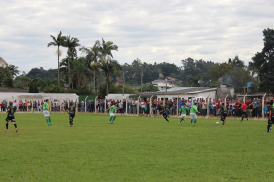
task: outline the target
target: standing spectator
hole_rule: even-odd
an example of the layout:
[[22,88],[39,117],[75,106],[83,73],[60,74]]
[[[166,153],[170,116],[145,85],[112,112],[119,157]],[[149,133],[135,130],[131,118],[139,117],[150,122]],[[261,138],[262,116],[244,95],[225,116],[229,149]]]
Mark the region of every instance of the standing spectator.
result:
[[95,104],[93,100],[91,100],[91,112],[95,112]]
[[207,105],[206,101],[202,101],[202,115],[205,116],[207,115]]
[[83,99],[81,102],[81,112],[84,112],[84,108],[85,106]]
[[257,103],[254,97],[252,104],[252,117],[257,117]]
[[235,104],[236,114],[235,113],[236,117],[238,117],[240,116],[240,104],[239,100],[236,100]]
[[258,117],[262,117],[262,104],[260,100],[258,100],[257,107],[256,106],[257,110],[257,115]]
[[[141,105],[141,114],[145,114],[145,105],[146,103],[143,98],[140,105]],[[139,108],[140,108],[140,107],[139,106]]]
[[126,113],[126,99],[123,99],[123,113]]
[[138,104],[137,105],[137,101],[134,100],[136,99],[133,99],[132,104],[133,115],[134,114],[138,113],[136,112]]
[[6,111],[7,105],[7,103],[4,99],[3,104],[3,111]]
[[17,111],[18,109],[18,105],[16,104],[18,104],[16,100],[15,100],[13,104],[13,106]]

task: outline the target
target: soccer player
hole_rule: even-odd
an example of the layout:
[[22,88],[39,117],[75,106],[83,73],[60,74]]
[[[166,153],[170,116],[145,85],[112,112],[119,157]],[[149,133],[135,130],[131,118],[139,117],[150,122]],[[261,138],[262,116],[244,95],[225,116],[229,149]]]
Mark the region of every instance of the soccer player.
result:
[[241,105],[242,116],[242,120],[239,122],[242,122],[244,118],[245,117],[248,121],[248,116],[246,111],[247,109],[247,105],[243,102]]
[[269,133],[271,127],[274,122],[274,105],[273,103],[272,107],[269,108],[269,113],[268,122],[267,129],[266,133]]
[[43,113],[46,118],[46,119],[48,126],[51,126],[52,125],[50,115],[50,111],[51,113],[49,105],[49,101],[47,98],[46,100],[43,104],[42,107]]
[[117,103],[115,102],[112,106],[107,109],[106,112],[109,110],[110,118],[109,122],[107,123],[112,124],[113,124],[116,118],[115,114],[114,113],[115,109],[119,109],[121,108],[117,107]]
[[161,114],[162,112],[162,114],[165,119],[165,120],[169,122],[169,120],[167,118],[166,108],[164,106],[163,108],[163,103],[160,103],[158,110],[159,110],[159,114]]
[[189,110],[187,106],[186,108],[186,103],[184,103],[182,107],[181,105],[180,111],[181,117],[180,118],[180,122],[179,122],[180,124],[183,120],[184,123],[184,120],[185,122],[184,117],[186,117],[186,113],[187,114]]
[[12,121],[13,124],[15,128],[17,134],[18,130],[16,122],[15,124],[15,119],[14,114],[16,111],[16,107],[13,107],[13,102],[11,101],[10,100],[9,105],[7,109],[7,113],[8,113],[6,120],[6,131],[8,131],[8,122],[11,121]]
[[223,102],[217,113],[217,116],[220,110],[221,112],[221,121],[224,123],[221,125],[224,125],[226,121],[225,119],[226,119],[228,112],[227,107],[224,106],[224,104]]
[[[197,114],[195,113],[199,113],[197,109],[197,103],[196,103],[191,107],[190,112],[191,120],[191,124],[193,122],[193,125],[194,127],[197,121]],[[193,120],[193,118],[194,119],[194,123]]]
[[75,117],[75,113],[77,117],[78,114],[78,112],[77,108],[76,108],[74,103],[72,102],[70,102],[70,106],[67,110],[67,112],[69,115],[69,119],[70,127],[72,127],[73,123],[73,118]]

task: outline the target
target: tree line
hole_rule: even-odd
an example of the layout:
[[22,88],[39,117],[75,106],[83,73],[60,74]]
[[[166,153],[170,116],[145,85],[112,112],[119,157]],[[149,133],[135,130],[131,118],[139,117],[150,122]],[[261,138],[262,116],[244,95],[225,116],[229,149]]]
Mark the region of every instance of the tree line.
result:
[[[119,64],[117,60],[113,59],[112,51],[118,51],[118,46],[111,41],[99,40],[95,41],[92,47],[81,46],[78,39],[70,36],[63,36],[61,31],[55,38],[51,34],[52,42],[48,43],[48,47],[53,46],[57,47],[58,68],[54,69],[44,70],[42,67],[38,68],[32,68],[27,74],[23,72],[20,76],[18,69],[15,65],[9,65],[5,68],[0,68],[0,72],[1,86],[10,87],[32,87],[29,92],[38,92],[37,87],[45,92],[75,92],[81,94],[107,95],[109,93],[122,93],[123,85],[115,85],[118,79],[125,81],[125,93],[134,93],[139,92],[131,86],[139,88],[141,82],[145,83],[142,91],[153,91],[158,90],[150,84],[154,79],[174,79],[177,86],[196,87],[217,87],[221,84],[238,88],[245,87],[248,82],[253,82],[256,90],[270,93],[274,93],[274,86],[270,84],[274,76],[273,68],[274,68],[274,29],[266,29],[263,31],[264,39],[264,46],[261,52],[256,53],[251,62],[247,65],[236,55],[233,59],[230,58],[222,63],[216,63],[211,61],[199,60],[188,58],[178,61],[178,65],[165,62],[150,64],[152,63],[143,62],[138,58],[132,61],[132,63]],[[60,61],[59,59],[61,54],[60,47],[67,47],[66,57]],[[81,52],[84,56],[78,57],[77,51]]]

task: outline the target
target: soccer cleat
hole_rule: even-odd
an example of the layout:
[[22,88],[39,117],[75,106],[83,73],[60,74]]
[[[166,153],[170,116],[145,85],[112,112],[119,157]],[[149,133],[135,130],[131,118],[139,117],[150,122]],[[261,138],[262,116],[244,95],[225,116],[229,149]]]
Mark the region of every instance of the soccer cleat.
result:
[[111,124],[113,122],[108,122],[108,124]]
[[264,132],[267,133],[269,133],[269,131]]
[[242,122],[244,120],[239,121]]
[[194,122],[193,125],[194,126],[195,126]]
[[18,132],[18,128],[16,128],[16,134]]
[[272,131],[272,127],[270,127],[270,131]]
[[5,129],[5,131],[8,131],[8,129]]
[[178,122],[178,124],[181,124],[181,122]]
[[69,126],[72,127],[72,125]]

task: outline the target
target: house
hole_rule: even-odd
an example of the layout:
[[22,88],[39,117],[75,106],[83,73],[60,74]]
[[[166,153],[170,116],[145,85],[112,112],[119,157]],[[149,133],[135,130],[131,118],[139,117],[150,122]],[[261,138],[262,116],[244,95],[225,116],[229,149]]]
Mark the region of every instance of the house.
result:
[[7,64],[7,63],[1,56],[0,59],[0,67],[1,67],[5,68]]
[[162,100],[176,99],[179,98],[189,99],[193,98],[198,99],[204,99],[208,98],[211,100],[215,99],[216,97],[217,88],[203,87],[175,87],[173,88],[172,88],[156,92],[147,92],[139,93],[135,95],[132,95],[129,97],[134,98],[138,98],[139,96],[143,98],[148,98],[153,97]]
[[160,90],[165,90],[169,88],[173,88],[175,86],[174,83],[176,81],[172,80],[167,80],[168,79],[164,80],[156,80],[152,81],[152,85],[158,87],[159,90],[162,91]]

